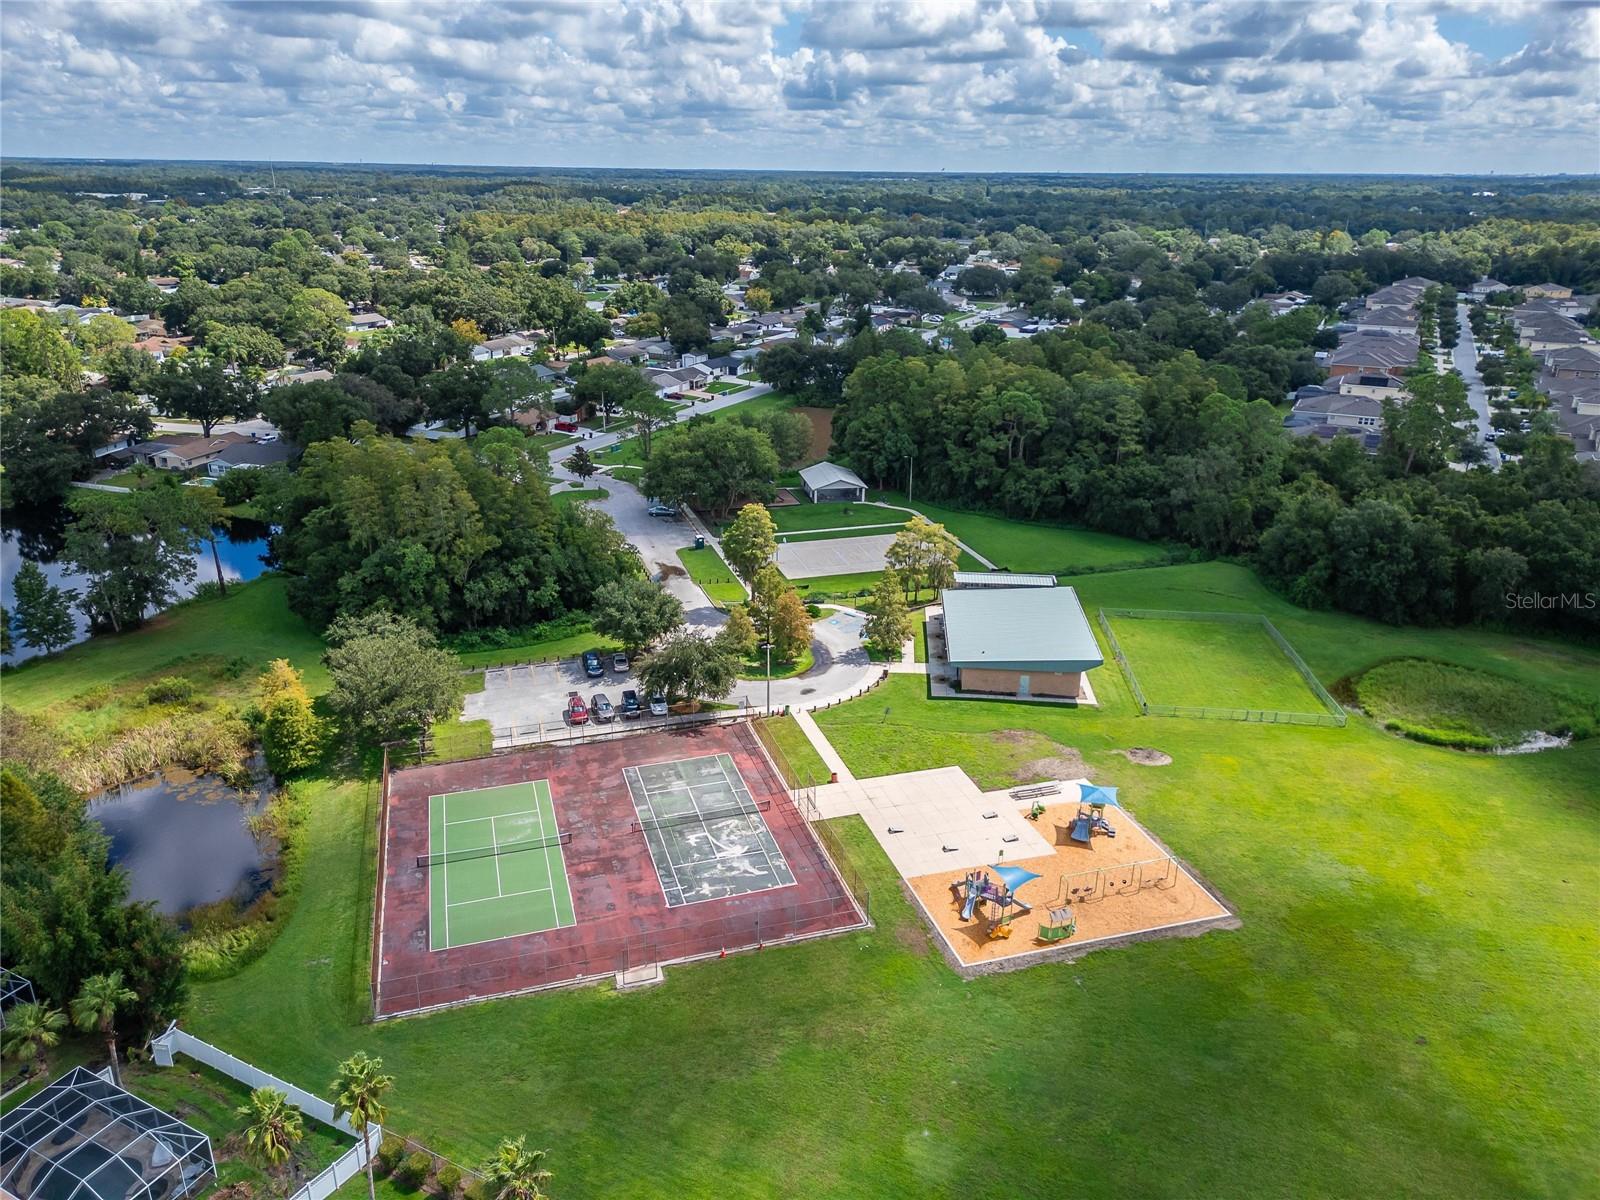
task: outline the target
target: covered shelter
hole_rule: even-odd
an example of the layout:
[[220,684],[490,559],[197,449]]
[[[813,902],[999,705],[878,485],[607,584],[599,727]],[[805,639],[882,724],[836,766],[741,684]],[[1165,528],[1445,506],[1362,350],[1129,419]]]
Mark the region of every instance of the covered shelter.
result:
[[1030,698],[1077,699],[1085,693],[1084,673],[1105,662],[1074,589],[1070,587],[949,588],[941,594],[948,666],[955,671],[961,691]]
[[177,1200],[200,1193],[215,1177],[215,1161],[208,1136],[80,1065],[0,1119],[0,1189],[19,1200]]
[[996,571],[958,571],[953,572],[953,583],[956,588],[1054,587],[1058,584],[1055,575]]
[[823,461],[804,468],[800,472],[803,490],[812,502],[862,502],[866,499],[867,486],[863,480],[847,468],[828,461]]

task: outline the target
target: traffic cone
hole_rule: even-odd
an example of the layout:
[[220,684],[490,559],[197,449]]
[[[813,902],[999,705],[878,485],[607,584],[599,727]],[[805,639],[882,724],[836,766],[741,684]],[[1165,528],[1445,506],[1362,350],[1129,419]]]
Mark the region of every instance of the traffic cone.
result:
[[725,947],[721,949],[719,955],[719,959],[726,959],[726,951]]

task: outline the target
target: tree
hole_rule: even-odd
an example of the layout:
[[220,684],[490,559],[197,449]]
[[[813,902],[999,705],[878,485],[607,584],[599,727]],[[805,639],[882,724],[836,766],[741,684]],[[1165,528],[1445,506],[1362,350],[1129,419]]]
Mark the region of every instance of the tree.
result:
[[898,573],[891,568],[884,571],[874,592],[871,613],[865,625],[866,641],[880,653],[898,659],[905,640],[912,634],[911,618],[903,594],[904,585]]
[[734,570],[747,582],[753,579],[760,569],[773,560],[776,550],[776,525],[767,508],[758,502],[745,505],[723,532],[721,543],[723,553]]
[[908,599],[926,588],[937,590],[951,585],[961,548],[943,526],[918,515],[912,518],[898,534],[885,554],[886,565],[902,577]]
[[[359,1050],[339,1064],[338,1073],[330,1088],[334,1100],[335,1118],[345,1115],[361,1140],[365,1142],[368,1128],[383,1122],[387,1115],[387,1107],[384,1098],[393,1085],[393,1077],[382,1073],[382,1061]],[[369,1186],[369,1200],[375,1200],[374,1155],[368,1154],[366,1161],[366,1170]]]
[[638,671],[641,683],[649,692],[659,692],[674,700],[722,699],[732,691],[738,680],[741,663],[728,646],[690,631],[684,630],[665,639],[642,662]]
[[1004,272],[995,267],[980,264],[963,270],[956,276],[955,285],[957,290],[968,296],[994,297],[1000,295],[1008,286],[1008,278]]
[[210,536],[217,500],[200,489],[180,487],[167,479],[154,486],[127,493],[84,491],[74,493],[67,503],[73,519],[66,532],[63,559],[87,580],[77,604],[92,623],[108,625],[117,632],[141,622],[149,610],[162,607],[196,576],[195,555],[202,541]]
[[118,346],[131,346],[135,339],[134,330],[128,322],[111,314],[97,314],[78,329],[77,335],[79,348],[94,361],[103,353]]
[[118,1009],[137,1000],[137,995],[124,985],[123,976],[119,969],[107,973],[94,975],[84,980],[81,989],[70,1005],[73,1023],[84,1032],[99,1032],[106,1042],[114,1081],[119,1081],[119,1066],[115,1022]]
[[592,617],[595,630],[621,642],[631,654],[646,648],[684,625],[683,604],[672,594],[648,579],[635,577],[606,584],[595,592]]
[[289,1163],[294,1151],[304,1136],[304,1120],[301,1111],[289,1103],[286,1093],[270,1087],[252,1089],[248,1102],[235,1110],[237,1115],[249,1119],[243,1132],[248,1155],[267,1168],[280,1171]]
[[624,363],[601,363],[586,368],[575,380],[572,393],[577,403],[611,415],[620,414],[633,420],[640,443],[641,454],[648,460],[652,453],[654,432],[672,421],[675,409],[657,393],[655,386],[638,367]]
[[14,580],[15,610],[13,619],[22,644],[29,647],[42,647],[47,654],[71,642],[76,633],[76,625],[70,608],[77,592],[50,585],[36,562],[24,561]]
[[778,461],[770,443],[763,432],[730,421],[694,421],[661,440],[655,456],[647,463],[638,480],[641,490],[666,502],[691,505],[721,515],[742,499],[771,497],[774,490],[772,481],[778,470]]
[[33,1057],[35,1075],[43,1074],[47,1066],[46,1051],[59,1043],[61,1030],[66,1027],[67,1019],[64,1013],[41,1002],[29,1002],[14,1005],[6,1011],[4,1024],[0,1039],[6,1054],[21,1058]]
[[1400,461],[1400,473],[1408,476],[1419,459],[1433,469],[1441,468],[1462,438],[1460,425],[1474,417],[1463,380],[1454,371],[1439,375],[1430,363],[1406,373],[1406,388],[1410,398],[1401,402],[1384,399],[1383,406],[1385,452]]
[[731,652],[741,659],[748,658],[758,646],[760,637],[745,605],[734,605],[728,611],[728,619],[716,634],[716,639],[727,647]]
[[438,646],[435,636],[409,618],[380,610],[363,615],[337,618],[325,633],[331,647],[323,657],[334,683],[327,704],[349,731],[377,742],[418,730],[425,733],[435,722],[454,715],[461,703],[460,669],[455,657]]
[[311,765],[319,757],[324,732],[300,673],[286,659],[272,661],[260,678],[262,720],[260,729],[262,746],[269,768],[279,777]]
[[47,378],[63,388],[76,388],[82,377],[82,364],[78,352],[69,342],[59,326],[22,307],[0,310],[0,358],[9,374]]
[[811,617],[794,587],[787,587],[779,596],[774,610],[770,636],[775,657],[786,663],[793,663],[811,643]]
[[486,1200],[547,1200],[543,1187],[552,1179],[552,1172],[543,1168],[542,1163],[548,1152],[544,1150],[527,1150],[524,1136],[515,1139],[503,1138],[492,1155],[483,1164],[480,1173],[483,1177]]
[[231,370],[221,358],[204,352],[164,361],[151,383],[152,394],[160,411],[169,415],[188,418],[200,422],[203,436],[210,437],[216,423],[232,419],[252,417],[259,412],[261,400],[259,387],[249,373],[243,370]]
[[324,288],[303,288],[293,297],[283,315],[282,333],[287,344],[308,353],[315,361],[323,365],[333,365],[343,356],[349,313],[344,301]]
[[569,472],[576,476],[581,480],[586,481],[592,477],[597,471],[598,467],[593,458],[584,447],[579,446],[566,458],[563,464]]

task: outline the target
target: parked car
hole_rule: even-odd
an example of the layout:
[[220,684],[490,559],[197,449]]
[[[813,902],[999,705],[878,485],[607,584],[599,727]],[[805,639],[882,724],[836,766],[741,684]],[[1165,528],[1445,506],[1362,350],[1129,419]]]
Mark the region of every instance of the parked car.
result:
[[642,710],[637,692],[631,689],[623,691],[621,695],[620,710],[623,719],[638,719],[642,714]]
[[658,692],[650,695],[648,700],[650,715],[665,717],[669,712],[666,696]]
[[611,723],[615,717],[615,711],[609,699],[602,693],[594,693],[590,701],[590,710],[594,720],[600,723]]
[[1484,438],[1486,442],[1493,443],[1497,441],[1498,436],[1498,432],[1492,429],[1485,433]]
[[604,676],[604,667],[599,652],[592,650],[583,653],[582,662],[585,673],[588,677],[594,678]]
[[589,711],[581,696],[575,692],[570,694],[566,709],[566,715],[570,724],[575,726],[588,723],[589,717]]
[[630,667],[629,659],[625,652],[615,652],[612,657],[612,670],[618,673],[626,673]]
[[677,506],[657,503],[649,506],[648,515],[659,517],[675,519],[680,515]]

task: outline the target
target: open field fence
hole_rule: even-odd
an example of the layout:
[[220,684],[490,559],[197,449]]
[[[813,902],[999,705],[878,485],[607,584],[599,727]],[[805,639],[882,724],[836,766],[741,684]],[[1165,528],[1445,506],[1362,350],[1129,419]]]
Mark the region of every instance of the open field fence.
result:
[[[1270,621],[1262,614],[1221,611],[1203,612],[1192,611],[1101,608],[1097,614],[1098,623],[1135,701],[1144,715],[1239,721],[1250,723],[1343,727],[1347,722],[1346,712],[1314,675],[1301,657]],[[1149,701],[1133,667],[1116,636],[1111,623],[1112,617],[1125,620],[1157,620],[1203,622],[1257,627],[1263,631],[1283,655],[1324,708],[1322,712],[1305,712],[1274,709],[1177,705]]]
[[795,770],[766,720],[754,720],[751,725],[782,785],[788,792],[801,815],[836,872],[849,890],[864,921],[871,921],[871,899],[869,886],[854,865],[834,827],[820,816],[816,801],[816,789],[823,782]]

